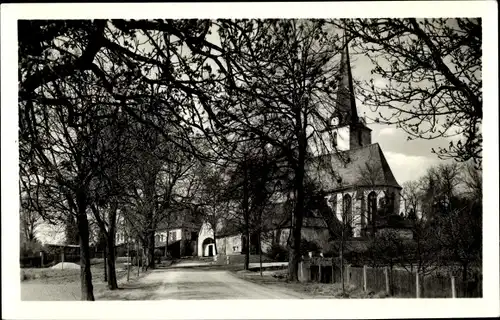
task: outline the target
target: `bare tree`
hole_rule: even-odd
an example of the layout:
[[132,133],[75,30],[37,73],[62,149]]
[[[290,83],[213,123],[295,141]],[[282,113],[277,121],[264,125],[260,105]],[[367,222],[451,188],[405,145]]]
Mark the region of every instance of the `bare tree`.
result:
[[[367,55],[373,64],[372,73],[375,77],[365,84],[360,92],[366,104],[381,112],[376,120],[382,123],[394,124],[403,129],[408,135],[408,139],[431,139],[462,134],[457,143],[450,142],[448,149],[432,150],[441,158],[451,158],[461,161],[473,160],[476,164],[480,164],[482,157],[482,136],[481,132],[482,114],[482,82],[481,75],[482,47],[481,18],[427,19],[385,19],[361,19],[347,20],[341,25],[356,41],[359,52]],[[384,81],[384,86],[379,87],[374,84],[377,77]]]
[[290,252],[289,271],[289,280],[297,281],[304,202],[304,184],[306,159],[311,156],[308,149],[313,140],[322,140],[321,130],[330,125],[329,120],[331,114],[335,113],[333,94],[334,90],[331,85],[335,83],[338,68],[334,60],[338,51],[334,41],[327,39],[325,21],[279,20],[260,20],[232,21],[222,20],[217,22],[221,45],[210,47],[220,54],[212,58],[217,65],[216,79],[218,84],[214,90],[221,93],[214,97],[218,112],[217,121],[213,121],[218,131],[232,132],[240,136],[253,137],[282,151],[287,160],[294,182],[291,194],[295,197],[292,219],[293,226],[288,243]]

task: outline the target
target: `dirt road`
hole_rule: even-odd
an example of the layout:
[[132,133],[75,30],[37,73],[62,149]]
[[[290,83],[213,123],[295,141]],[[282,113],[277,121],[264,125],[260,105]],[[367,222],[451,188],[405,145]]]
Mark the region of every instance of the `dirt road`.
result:
[[301,297],[298,293],[281,290],[274,290],[240,279],[227,271],[213,271],[190,269],[191,270],[175,269],[168,270],[153,270],[149,274],[133,283],[123,284],[121,290],[104,292],[96,296],[96,300],[154,300],[177,299],[300,299]]

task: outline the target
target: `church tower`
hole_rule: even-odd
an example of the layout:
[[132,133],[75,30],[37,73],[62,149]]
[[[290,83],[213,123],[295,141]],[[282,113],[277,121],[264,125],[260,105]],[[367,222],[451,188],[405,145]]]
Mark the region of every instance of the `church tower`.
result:
[[322,134],[322,144],[324,144],[324,148],[317,148],[315,155],[319,156],[326,154],[334,153],[336,149],[340,151],[350,150],[371,144],[371,129],[368,128],[364,119],[358,116],[354,92],[353,79],[351,71],[348,43],[346,34],[344,34],[344,47],[341,53],[341,59],[339,65],[337,95],[333,112],[330,111],[329,120],[330,127],[325,130]]

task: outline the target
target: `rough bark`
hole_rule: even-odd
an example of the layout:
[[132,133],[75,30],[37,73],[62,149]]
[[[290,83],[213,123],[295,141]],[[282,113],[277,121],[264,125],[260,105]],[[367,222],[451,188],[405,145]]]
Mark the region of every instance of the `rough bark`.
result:
[[303,221],[303,211],[305,197],[303,185],[304,171],[299,169],[296,173],[296,179],[297,200],[294,211],[294,215],[292,220],[293,226],[292,232],[290,233],[289,246],[289,268],[288,280],[296,282],[298,281],[298,268],[301,257],[300,255],[301,232]]
[[92,280],[90,260],[89,232],[88,220],[86,213],[87,206],[85,197],[82,195],[78,195],[78,210],[79,210],[77,219],[80,242],[80,258],[81,272],[80,276],[81,282],[81,300],[88,301],[94,301],[93,289]]
[[106,244],[103,249],[103,254],[104,270],[104,280],[106,283],[108,278],[107,275],[107,244]]
[[302,124],[300,112],[296,112],[296,121],[298,140],[298,161],[295,169],[294,188],[297,196],[292,223],[293,229],[290,234],[291,236],[289,240],[289,268],[288,281],[298,282],[298,270],[301,257],[300,253],[301,233],[303,222],[303,211],[305,200],[304,180],[305,160],[307,144],[305,128],[307,127],[307,122],[305,116]]
[[154,257],[155,251],[155,235],[154,230],[150,230],[148,233],[148,268],[155,269],[155,261]]
[[247,227],[245,241],[246,242],[245,247],[246,245],[245,257],[244,266],[244,270],[248,270],[249,269],[250,257],[250,248],[251,244],[250,237],[250,233]]
[[108,274],[108,278],[107,280],[109,290],[114,290],[118,288],[116,274],[116,251],[115,247],[116,227],[116,217],[118,206],[116,202],[114,202],[111,211],[109,215],[109,220],[108,222],[109,226],[109,230],[107,234],[107,254]]
[[116,262],[115,245],[114,247],[115,242],[115,238],[113,234],[110,234],[107,239],[107,265],[108,275],[107,279],[108,289],[113,290],[117,289],[118,287],[117,283],[116,270]]
[[260,269],[260,273],[261,277],[263,276],[262,269],[262,250],[261,237],[261,233],[259,230],[259,248],[258,246],[259,252],[259,259]]
[[170,232],[167,227],[167,231],[165,245],[165,250],[164,255],[166,259],[168,256],[168,248],[169,238]]

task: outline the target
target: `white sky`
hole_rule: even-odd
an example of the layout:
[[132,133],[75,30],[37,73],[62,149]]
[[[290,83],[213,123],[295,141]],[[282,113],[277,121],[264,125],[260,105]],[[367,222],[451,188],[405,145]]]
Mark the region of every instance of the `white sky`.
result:
[[[441,138],[433,140],[423,140],[419,139],[408,141],[406,132],[393,126],[384,125],[372,123],[368,125],[372,130],[372,143],[378,142],[383,150],[395,177],[400,184],[410,180],[414,180],[420,178],[426,171],[430,167],[444,161],[437,158],[437,156],[431,153],[431,148],[445,147],[449,145],[450,138]],[[373,66],[369,58],[360,54],[357,54],[350,50],[351,60],[351,67],[354,80],[368,81],[372,76],[370,72]],[[364,106],[361,101],[357,100],[358,115],[374,118],[378,115],[371,111],[369,107]],[[212,34],[207,36],[207,40],[218,45],[220,44],[218,33],[213,31]],[[216,67],[212,63],[214,71]],[[379,82],[378,85],[384,85]],[[378,81],[375,81],[376,86]]]

